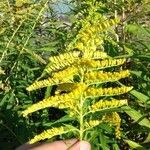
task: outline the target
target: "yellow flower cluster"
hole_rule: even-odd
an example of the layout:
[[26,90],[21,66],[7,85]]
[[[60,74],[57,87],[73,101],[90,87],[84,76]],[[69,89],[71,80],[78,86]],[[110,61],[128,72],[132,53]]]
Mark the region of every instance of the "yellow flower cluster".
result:
[[73,52],[68,52],[61,54],[60,54],[57,56],[53,56],[49,58],[49,61],[53,63],[58,64],[64,61],[68,61],[69,59],[73,60],[78,58],[80,54],[80,52],[78,51],[71,51]]
[[116,24],[119,20],[117,19],[113,19],[105,20],[104,22],[100,22],[98,21],[102,19],[99,17],[96,23],[96,21],[95,21],[91,23],[85,21],[84,27],[82,28],[81,29],[78,34],[76,38],[78,39],[74,46],[76,48],[80,50],[85,52],[88,51],[96,51],[97,47],[103,43],[103,38],[102,40],[99,36],[99,33],[104,31],[108,29],[110,27]]
[[122,107],[120,106],[127,105],[128,104],[127,99],[119,100],[114,99],[112,100],[101,100],[98,102],[92,105],[90,109],[91,109],[92,113],[93,112],[106,109],[113,108]]
[[134,87],[130,87],[124,86],[123,87],[119,87],[113,88],[112,87],[108,88],[93,88],[91,87],[87,88],[86,93],[85,91],[85,95],[88,99],[88,97],[92,97],[107,96],[111,96],[123,94],[128,92]]
[[65,82],[69,82],[72,78],[73,80],[73,75],[77,73],[78,71],[79,70],[75,67],[69,67],[64,70],[54,73],[52,77],[50,77],[47,79],[46,79],[39,81],[34,82],[33,84],[26,88],[29,92],[30,91],[45,87],[54,85],[59,84],[61,84]]
[[96,59],[103,59],[108,57],[107,53],[106,53],[102,51],[85,51],[83,54],[83,58]]
[[76,87],[71,93],[70,91],[70,96],[75,99],[78,99],[82,94],[83,96],[84,91],[87,89],[87,85],[83,83],[76,83]]
[[114,112],[110,114],[105,114],[107,115],[103,116],[102,120],[105,122],[111,123],[112,124],[116,126],[115,131],[116,138],[120,138],[121,133],[120,130],[121,119],[118,113],[116,112]]
[[18,7],[20,7],[24,5],[25,4],[31,3],[30,2],[30,0],[16,0],[15,6],[16,5]]
[[61,54],[58,56],[51,57],[48,59],[52,62],[47,66],[48,67],[44,70],[48,73],[50,73],[61,70],[72,65],[73,64],[79,59],[80,52],[78,51],[72,51],[74,52],[70,52],[62,54]]
[[61,109],[65,108],[76,109],[75,105],[78,105],[78,101],[77,101],[80,97],[87,87],[85,84],[79,84],[81,83],[77,84],[75,89],[69,93],[60,95],[52,96],[37,103],[32,105],[22,112],[23,116],[25,117],[29,114],[39,110],[42,109],[49,107],[56,107]]
[[[84,137],[84,132],[89,129],[93,128],[103,122],[106,122],[115,125],[116,137],[120,137],[120,124],[121,120],[117,112],[106,114],[100,120],[96,119],[92,116],[87,121],[86,115],[92,114],[98,111],[109,109],[117,108],[128,104],[127,99],[118,100],[114,99],[110,100],[101,100],[89,106],[89,102],[87,102],[88,98],[92,99],[96,97],[106,96],[113,96],[122,94],[126,93],[133,88],[129,86],[103,88],[95,88],[92,84],[111,82],[114,82],[129,76],[129,70],[124,70],[116,72],[104,72],[102,69],[110,67],[122,65],[127,59],[114,59],[109,57],[104,51],[103,43],[105,36],[104,32],[110,27],[114,25],[118,22],[118,19],[111,19],[107,20],[106,17],[100,15],[97,12],[98,7],[90,1],[92,7],[89,12],[87,16],[79,23],[81,28],[78,33],[73,42],[71,42],[67,49],[69,51],[49,58],[49,63],[45,70],[45,71],[51,75],[48,79],[37,81],[27,88],[28,92],[40,88],[55,85],[57,85],[57,88],[55,92],[55,96],[51,96],[29,107],[25,110],[22,113],[24,117],[33,112],[49,107],[55,107],[61,109],[66,109],[68,114],[74,118],[76,118],[79,124],[79,128],[71,126],[76,129],[79,134],[81,141]],[[30,142],[31,144],[38,141],[50,138],[56,135],[60,135],[69,130],[65,127],[53,128],[48,130],[34,137]],[[76,47],[79,51],[75,51]],[[87,108],[85,107],[89,107],[89,111]]]
[[79,66],[84,68],[88,68],[92,69],[96,68],[97,69],[103,69],[109,67],[121,65],[127,60],[125,59],[112,59],[98,60],[93,60],[85,59],[81,59],[79,62]]
[[129,70],[122,70],[124,71],[116,72],[96,72],[98,71],[90,72],[86,73],[84,77],[85,77],[84,79],[86,83],[91,83],[93,84],[98,83],[109,82],[113,82],[121,79],[122,78],[128,77],[130,75]]
[[88,124],[90,127],[94,127],[100,124],[101,122],[102,124],[102,120],[90,120],[88,123]]
[[66,82],[70,80],[71,79],[73,79],[73,75],[75,75],[78,71],[78,69],[77,68],[72,66],[73,67],[69,67],[61,71],[57,72],[53,74],[53,78],[57,79],[61,81]]
[[57,127],[50,129],[49,129],[45,131],[40,134],[35,136],[34,138],[29,141],[29,144],[32,144],[39,141],[46,139],[51,138],[57,135],[59,135],[65,133],[66,133],[65,127],[61,127],[55,128]]
[[63,97],[53,96],[55,97],[52,96],[48,98],[41,101],[37,103],[32,105],[22,112],[23,116],[25,117],[29,114],[39,110],[42,109],[49,107],[52,107],[53,105],[53,107],[56,106],[57,106],[59,101],[58,102],[58,98],[62,98]]
[[107,53],[100,51],[94,51],[92,57],[92,59],[103,59],[108,57]]
[[55,85],[59,83],[59,80],[57,79],[51,78],[50,76],[50,78],[40,81],[36,81],[28,87],[25,89],[28,91],[30,91],[45,87]]
[[[88,36],[90,41],[92,38],[91,38],[92,36],[104,31],[105,31],[110,27],[111,27],[119,22],[119,19],[117,18],[113,19],[106,20],[102,22],[96,21],[98,22],[93,22],[92,26],[88,21],[87,24],[84,26],[86,27],[84,27],[80,30],[78,35],[77,36],[81,38],[81,42],[82,41],[82,37]],[[101,19],[100,17],[99,19]],[[86,40],[85,42],[87,42]]]

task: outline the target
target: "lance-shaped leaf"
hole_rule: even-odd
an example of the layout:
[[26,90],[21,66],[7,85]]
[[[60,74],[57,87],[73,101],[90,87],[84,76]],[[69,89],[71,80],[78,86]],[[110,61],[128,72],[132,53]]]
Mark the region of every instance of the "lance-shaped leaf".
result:
[[147,149],[143,147],[143,146],[138,143],[131,140],[124,140],[124,142],[126,142],[132,149],[141,150],[147,150]]
[[85,97],[87,98],[92,97],[107,96],[113,96],[123,94],[128,92],[134,87],[128,86],[130,87],[126,86],[122,86],[124,87],[120,87],[112,88],[113,87],[107,88],[95,88],[91,87],[87,88],[87,90],[85,92]]
[[122,70],[124,71],[116,72],[99,72],[93,71],[95,72],[90,72],[86,73],[84,78],[85,82],[85,83],[92,84],[97,84],[101,83],[112,82],[120,80],[122,78],[128,77],[130,75],[129,70]]
[[55,94],[58,93],[62,92],[63,91],[69,92],[75,89],[76,87],[77,89],[76,83],[62,83],[64,84],[60,84],[57,86],[57,90],[56,88]]
[[47,130],[43,132],[38,135],[37,135],[32,139],[28,142],[31,144],[32,144],[39,141],[52,138],[53,137],[59,135],[65,134],[69,132],[74,132],[72,131],[78,130],[72,126],[69,126],[65,125],[60,127],[55,127]]

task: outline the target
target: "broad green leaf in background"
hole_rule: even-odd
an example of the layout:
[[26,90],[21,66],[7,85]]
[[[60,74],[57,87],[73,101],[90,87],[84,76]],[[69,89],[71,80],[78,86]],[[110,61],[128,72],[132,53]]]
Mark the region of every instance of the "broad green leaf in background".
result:
[[129,140],[124,140],[132,149],[141,150],[148,150],[139,144],[133,141]]
[[148,103],[150,100],[150,98],[144,94],[140,92],[139,92],[136,90],[132,90],[130,93],[134,96],[139,100],[140,100],[140,102],[144,103]]
[[150,121],[144,116],[139,112],[134,109],[133,109],[128,106],[123,107],[126,109],[129,109],[125,111],[132,119],[142,126],[144,126],[148,128],[150,128]]

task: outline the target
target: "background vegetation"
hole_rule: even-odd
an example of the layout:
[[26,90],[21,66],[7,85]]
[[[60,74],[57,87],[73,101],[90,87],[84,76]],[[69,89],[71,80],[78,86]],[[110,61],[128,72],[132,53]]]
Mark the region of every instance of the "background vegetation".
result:
[[[77,20],[76,15],[77,13],[82,11],[86,6],[83,0],[61,1],[55,1],[55,2],[43,0],[39,1],[19,0],[4,0],[0,2],[0,83],[0,92],[1,96],[0,103],[0,150],[11,150],[24,143],[36,134],[49,127],[51,123],[65,115],[65,112],[52,108],[47,111],[41,111],[27,118],[23,118],[20,114],[22,110],[36,101],[42,99],[46,94],[45,90],[41,90],[29,93],[24,89],[42,74],[42,72],[48,61],[49,56],[59,53],[64,50],[66,40],[75,36],[71,29]],[[134,86],[134,90],[128,95],[129,103],[131,110],[121,114],[122,118],[122,129],[123,137],[119,140],[113,138],[110,127],[104,126],[99,132],[99,138],[94,139],[94,142],[98,149],[108,150],[111,149],[117,150],[142,149],[150,149],[150,93],[150,63],[150,21],[150,5],[148,0],[111,0],[109,1],[101,0],[103,8],[98,12],[109,17],[119,17],[121,20],[120,24],[115,27],[118,46],[112,41],[105,41],[105,48],[111,57],[126,57],[129,61],[122,67],[132,70],[132,78],[128,79],[125,84]]]

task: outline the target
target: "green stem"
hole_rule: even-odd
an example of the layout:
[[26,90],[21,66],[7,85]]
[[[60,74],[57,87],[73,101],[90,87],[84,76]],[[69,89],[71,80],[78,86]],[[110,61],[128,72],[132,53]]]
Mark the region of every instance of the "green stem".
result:
[[[83,140],[84,124],[82,123],[84,123],[83,120],[84,122],[83,118],[84,120],[83,109],[83,98],[81,95],[80,102],[80,141]],[[84,77],[84,72],[85,71],[81,70],[81,83],[83,83]]]
[[83,105],[82,97],[81,96],[80,103],[80,142],[83,138],[83,130],[84,132],[83,125],[83,107],[82,109]]

